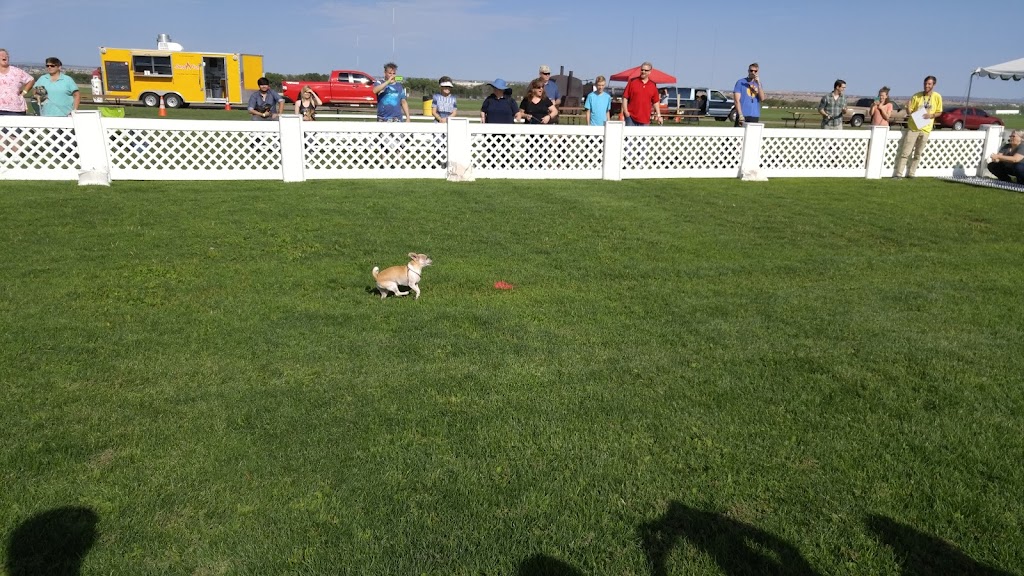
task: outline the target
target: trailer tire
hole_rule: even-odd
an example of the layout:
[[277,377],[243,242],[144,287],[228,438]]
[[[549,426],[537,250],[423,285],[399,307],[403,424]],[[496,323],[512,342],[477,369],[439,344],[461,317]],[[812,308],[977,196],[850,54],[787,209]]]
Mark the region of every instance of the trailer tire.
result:
[[140,96],[140,101],[144,106],[149,107],[158,107],[160,100],[159,96],[154,93],[145,93]]
[[177,94],[172,93],[164,94],[164,99],[165,107],[168,108],[174,109],[183,107],[184,102],[182,98]]

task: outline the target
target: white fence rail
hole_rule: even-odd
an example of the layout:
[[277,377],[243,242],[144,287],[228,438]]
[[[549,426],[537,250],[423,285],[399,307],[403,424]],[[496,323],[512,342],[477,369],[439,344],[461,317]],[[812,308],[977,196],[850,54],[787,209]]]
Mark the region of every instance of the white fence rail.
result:
[[[464,118],[444,123],[302,122],[299,116],[286,115],[278,122],[103,118],[96,111],[84,111],[67,118],[0,116],[0,180],[78,180],[82,184],[122,180],[284,180],[384,178],[446,178],[449,164],[471,167],[474,178],[546,179],[736,178],[753,169],[765,177],[830,177],[879,178],[892,176],[901,133],[884,128],[841,131],[765,127],[761,123],[739,127],[628,127],[617,121],[602,127],[558,125],[548,126],[471,124]],[[993,126],[978,132],[933,132],[917,172],[919,176],[983,175],[986,159],[1003,141],[1003,127]]]

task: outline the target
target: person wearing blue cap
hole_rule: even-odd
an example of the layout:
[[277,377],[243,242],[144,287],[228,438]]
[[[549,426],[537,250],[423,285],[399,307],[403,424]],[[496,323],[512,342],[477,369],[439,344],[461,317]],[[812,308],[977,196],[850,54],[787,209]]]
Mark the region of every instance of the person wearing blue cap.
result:
[[492,89],[492,94],[485,99],[481,106],[481,123],[503,123],[510,124],[514,123],[515,116],[519,112],[519,108],[510,96],[506,95],[507,84],[501,77],[488,84]]

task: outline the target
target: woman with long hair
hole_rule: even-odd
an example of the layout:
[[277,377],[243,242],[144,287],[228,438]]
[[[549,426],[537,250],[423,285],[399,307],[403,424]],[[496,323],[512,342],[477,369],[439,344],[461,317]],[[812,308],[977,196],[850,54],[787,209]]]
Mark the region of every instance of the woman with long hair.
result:
[[302,116],[303,120],[315,120],[316,108],[323,103],[308,85],[302,88],[300,99],[295,102],[295,114]]
[[522,100],[516,118],[522,119],[529,124],[548,124],[552,122],[557,115],[558,111],[554,104],[545,94],[545,80],[538,78],[531,81],[527,93]]

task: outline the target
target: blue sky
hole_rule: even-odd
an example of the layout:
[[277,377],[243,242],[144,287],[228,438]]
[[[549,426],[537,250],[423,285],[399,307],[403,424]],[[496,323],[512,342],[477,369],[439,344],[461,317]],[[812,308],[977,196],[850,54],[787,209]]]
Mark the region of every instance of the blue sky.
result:
[[[11,51],[12,62],[40,62],[51,54],[72,65],[98,65],[98,47],[155,48],[157,33],[167,33],[187,50],[264,54],[267,72],[295,73],[357,68],[379,76],[383,63],[395,59],[403,76],[488,80],[496,77],[525,81],[535,76],[540,63],[585,79],[611,74],[650,59],[656,67],[676,75],[680,84],[730,89],[751,62],[758,61],[766,90],[828,92],[837,77],[847,81],[849,94],[868,95],[887,84],[895,95],[911,95],[929,73],[939,78],[937,90],[948,97],[965,97],[972,69],[1024,57],[1024,47],[997,15],[983,23],[976,15],[991,12],[960,1],[937,0],[924,4],[867,1],[834,3],[795,1],[775,3],[747,0],[693,3],[663,0],[632,3],[615,0],[534,3],[464,0],[423,0],[412,2],[338,1],[219,1],[129,2],[109,0],[0,0],[0,46]],[[974,78],[972,97],[1024,98],[1024,82]],[[917,17],[927,23],[911,34],[908,22]]]

